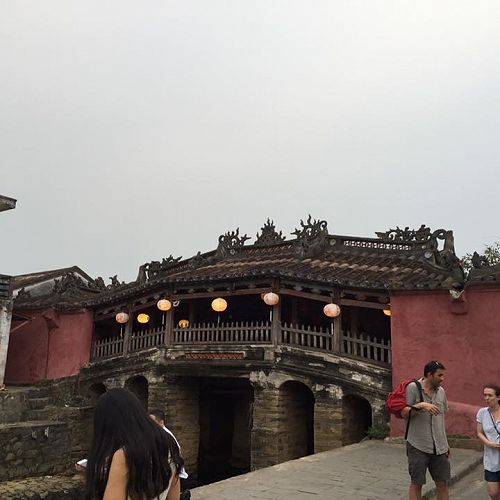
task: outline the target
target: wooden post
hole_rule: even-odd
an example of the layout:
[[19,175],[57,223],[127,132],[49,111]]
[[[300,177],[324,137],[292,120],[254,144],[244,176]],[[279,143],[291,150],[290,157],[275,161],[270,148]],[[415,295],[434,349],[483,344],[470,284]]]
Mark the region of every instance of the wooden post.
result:
[[295,327],[297,327],[298,323],[298,298],[296,297],[292,297],[291,302],[292,300],[291,317],[291,324]]
[[133,327],[133,323],[134,323],[132,307],[128,305],[127,310],[127,314],[129,315],[129,319],[125,325],[124,329],[123,340],[122,338],[123,344],[123,348],[122,350],[124,358],[128,354],[129,350],[129,345]]
[[[281,329],[281,303],[282,299],[280,295],[280,300],[276,305],[272,306],[272,314],[271,335],[271,339],[274,346],[276,346],[280,343]],[[279,294],[279,280],[275,280],[273,289]]]
[[172,306],[166,313],[165,320],[165,345],[169,347],[172,343],[173,339],[174,315],[174,310]]
[[[332,324],[333,342],[333,352],[336,354],[340,354],[342,349],[342,309],[340,309],[340,313],[337,317],[333,318]],[[332,301],[339,305],[340,303],[340,294],[338,290],[335,290],[332,296]]]

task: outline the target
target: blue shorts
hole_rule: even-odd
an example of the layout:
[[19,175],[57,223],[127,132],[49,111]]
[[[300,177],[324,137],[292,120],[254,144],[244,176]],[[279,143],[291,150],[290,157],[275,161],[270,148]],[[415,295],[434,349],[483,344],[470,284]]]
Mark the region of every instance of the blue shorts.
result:
[[490,472],[492,471],[485,470],[484,473],[484,478],[486,482],[496,482],[496,483],[500,482],[500,471],[494,472]]

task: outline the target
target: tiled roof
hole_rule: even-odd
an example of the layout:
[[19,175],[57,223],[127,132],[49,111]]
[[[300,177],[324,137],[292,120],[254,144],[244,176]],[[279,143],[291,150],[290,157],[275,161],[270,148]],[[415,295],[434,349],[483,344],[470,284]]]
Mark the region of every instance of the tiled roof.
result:
[[471,286],[486,283],[496,283],[500,284],[500,264],[492,266],[486,266],[478,268],[473,268],[470,272],[467,278],[467,286]]
[[[212,283],[243,280],[255,281],[278,277],[290,281],[361,290],[385,291],[406,290],[458,289],[463,288],[464,274],[453,248],[453,236],[451,231],[438,230],[432,233],[424,225],[417,231],[395,229],[384,233],[377,233],[378,238],[364,238],[328,235],[325,221],[312,221],[308,219],[307,224],[301,221],[302,229],[294,231],[295,239],[285,241],[282,235],[274,230],[274,226],[269,220],[253,245],[246,245],[247,236],[240,236],[238,230],[221,236],[216,250],[184,260],[169,258],[141,266],[137,281],[127,284],[116,283],[89,297],[89,291],[82,291],[81,301],[71,298],[77,303],[90,307],[127,299],[164,288],[174,288],[202,286],[210,287]],[[444,249],[438,249],[440,241],[444,241]]]
[[27,274],[19,275],[13,277],[13,288],[16,290],[24,287],[29,286],[52,279],[61,277],[68,273],[76,273],[86,278],[87,280],[92,281],[92,278],[77,266],[73,266],[64,268],[40,272],[36,272]]

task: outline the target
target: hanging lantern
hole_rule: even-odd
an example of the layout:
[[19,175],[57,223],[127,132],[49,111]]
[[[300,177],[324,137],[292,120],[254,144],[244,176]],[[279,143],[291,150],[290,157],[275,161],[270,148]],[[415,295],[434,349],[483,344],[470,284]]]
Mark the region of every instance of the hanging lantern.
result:
[[264,293],[263,300],[267,305],[272,306],[277,305],[280,299],[279,295],[273,292],[270,292],[265,294]]
[[383,311],[384,315],[389,316],[391,316],[391,310],[389,309],[384,309]]
[[188,328],[189,326],[189,321],[186,319],[181,319],[180,321],[179,319],[178,326],[181,328]]
[[119,324],[124,324],[128,322],[129,316],[127,313],[123,312],[120,312],[116,314],[115,319]]
[[324,306],[323,311],[326,316],[332,318],[334,318],[340,315],[340,308],[337,304],[331,303]]
[[169,300],[165,299],[160,299],[157,303],[157,308],[161,311],[167,311],[171,309],[172,305],[172,304]]
[[149,314],[141,313],[137,316],[137,321],[142,324],[145,324],[149,322],[150,318]]
[[211,306],[214,311],[218,312],[222,312],[226,310],[227,306],[227,302],[225,299],[221,298],[217,298],[212,301]]

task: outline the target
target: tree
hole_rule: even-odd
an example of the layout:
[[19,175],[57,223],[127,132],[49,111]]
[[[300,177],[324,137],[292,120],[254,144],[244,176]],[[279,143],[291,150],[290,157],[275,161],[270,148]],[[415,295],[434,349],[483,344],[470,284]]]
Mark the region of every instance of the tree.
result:
[[490,245],[484,245],[483,256],[479,256],[476,252],[472,253],[474,254],[468,253],[462,258],[462,264],[466,272],[469,272],[474,266],[475,268],[473,261],[478,259],[484,265],[493,266],[500,263],[500,242],[497,241]]

